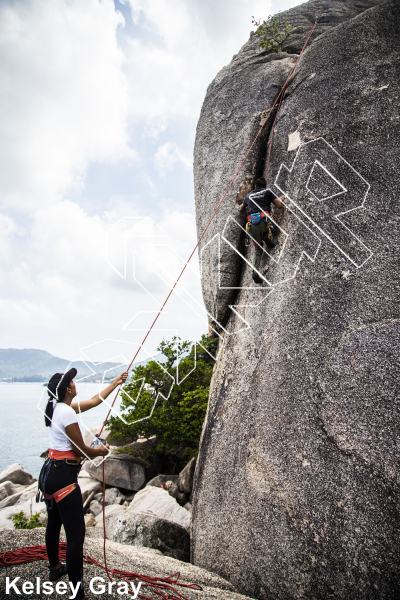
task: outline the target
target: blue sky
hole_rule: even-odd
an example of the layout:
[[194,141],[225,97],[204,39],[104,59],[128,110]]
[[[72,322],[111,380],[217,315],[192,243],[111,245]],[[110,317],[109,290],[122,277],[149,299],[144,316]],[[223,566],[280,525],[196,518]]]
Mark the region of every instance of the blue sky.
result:
[[[196,125],[208,84],[248,39],[252,16],[262,18],[300,3],[292,0],[122,0],[0,0],[0,156],[0,287],[1,348],[40,348],[65,358],[76,358],[84,347],[98,348],[96,358],[111,358],[105,339],[118,339],[129,345],[137,343],[143,333],[122,327],[133,322],[144,330],[181,264],[176,254],[186,259],[196,242],[193,189],[192,158]],[[160,326],[169,332],[176,330],[183,338],[194,339],[207,330],[198,310],[195,317],[189,306],[192,301],[202,304],[196,257],[183,285],[193,299],[174,301]],[[128,251],[127,278],[122,278],[110,264],[109,242],[120,261],[124,234]],[[146,350],[151,353],[164,334],[156,331]],[[161,243],[157,250],[143,249],[143,243]],[[165,281],[155,272],[165,269]],[[160,226],[166,237],[156,237]],[[136,264],[136,281],[131,275]]]

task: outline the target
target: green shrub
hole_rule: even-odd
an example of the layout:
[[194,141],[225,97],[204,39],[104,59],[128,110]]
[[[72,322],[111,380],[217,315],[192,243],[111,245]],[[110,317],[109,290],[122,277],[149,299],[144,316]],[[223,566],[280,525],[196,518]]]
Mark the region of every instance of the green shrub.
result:
[[[121,394],[121,409],[127,424],[116,417],[111,417],[108,423],[114,439],[123,440],[130,436],[134,439],[140,437],[149,438],[157,435],[157,444],[149,449],[141,450],[134,448],[120,448],[119,452],[128,452],[143,459],[150,461],[152,452],[186,460],[197,454],[202,427],[206,412],[215,353],[218,340],[202,336],[201,343],[205,350],[198,344],[190,350],[191,343],[175,337],[170,341],[163,340],[157,350],[165,356],[166,362],[161,365],[155,361],[151,361],[145,365],[133,369],[130,381],[125,385]],[[176,379],[176,364],[177,355],[179,362],[179,384],[172,385]],[[154,408],[155,397],[158,393],[158,400]]]
[[29,518],[25,516],[23,511],[22,511],[12,516],[12,520],[15,529],[31,529],[41,527],[44,525],[39,521],[40,516],[39,512],[32,515]]
[[294,28],[293,25],[286,22],[284,24],[280,24],[278,20],[270,15],[266,21],[256,21],[252,16],[252,23],[257,27],[256,34],[260,41],[260,48],[267,50],[272,50],[278,52],[282,51],[282,46],[284,42],[291,34]]

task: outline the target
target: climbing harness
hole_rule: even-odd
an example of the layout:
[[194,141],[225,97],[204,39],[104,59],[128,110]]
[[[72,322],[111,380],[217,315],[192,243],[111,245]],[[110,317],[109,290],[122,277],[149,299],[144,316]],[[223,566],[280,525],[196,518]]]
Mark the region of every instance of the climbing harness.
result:
[[71,484],[50,495],[45,492],[45,487],[47,478],[52,467],[57,462],[62,461],[60,467],[64,464],[78,467],[78,474],[83,463],[74,451],[59,451],[51,449],[50,448],[48,457],[46,458],[39,475],[38,482],[38,491],[36,495],[36,502],[38,503],[44,501],[50,511],[53,507],[53,502],[57,503],[71,493],[77,487],[76,483]]

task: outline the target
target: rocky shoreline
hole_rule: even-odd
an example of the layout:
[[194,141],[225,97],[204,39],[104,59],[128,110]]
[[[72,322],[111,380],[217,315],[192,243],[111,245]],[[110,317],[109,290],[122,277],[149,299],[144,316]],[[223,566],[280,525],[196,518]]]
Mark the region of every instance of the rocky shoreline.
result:
[[[106,488],[103,507],[103,466],[97,466],[91,461],[85,461],[78,477],[84,507],[87,536],[93,538],[103,537],[103,510],[105,515],[107,539],[120,543],[157,550],[164,555],[186,562],[190,561],[191,494],[196,460],[192,459],[178,475],[159,474],[149,479],[151,470],[144,461],[129,454],[118,453],[118,448],[111,446],[112,453],[105,463],[105,482]],[[39,522],[45,526],[47,516],[45,503],[36,503],[37,481],[19,465],[15,462],[0,473],[0,531],[14,530],[13,516],[22,511],[27,518],[39,512]],[[141,440],[133,443],[147,445],[149,440]],[[95,432],[95,428],[86,434],[91,437]]]

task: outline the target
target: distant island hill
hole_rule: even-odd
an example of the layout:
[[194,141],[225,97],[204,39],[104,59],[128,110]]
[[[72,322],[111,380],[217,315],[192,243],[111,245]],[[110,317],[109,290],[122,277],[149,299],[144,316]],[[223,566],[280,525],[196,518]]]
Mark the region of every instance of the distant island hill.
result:
[[[0,349],[0,381],[27,382],[47,382],[52,375],[57,372],[64,372],[68,368],[77,367],[79,377],[86,377],[85,381],[89,382],[101,380],[105,371],[110,370],[106,375],[107,380],[113,379],[118,373],[116,367],[121,363],[107,362],[101,363],[101,365],[86,361],[80,361],[72,362],[66,359],[60,358],[52,355],[47,351],[36,349]],[[135,366],[144,365],[151,359],[135,364]],[[162,357],[157,355],[153,358],[157,360]]]

